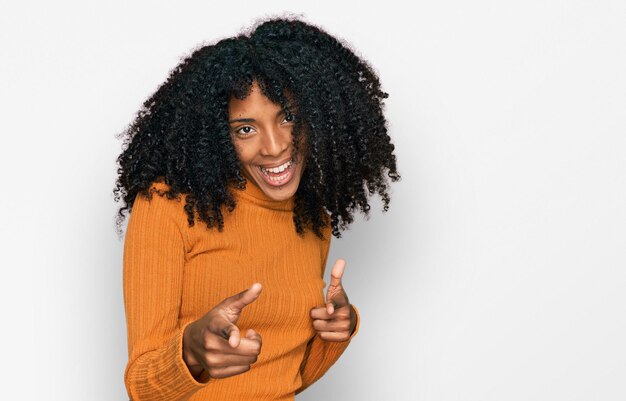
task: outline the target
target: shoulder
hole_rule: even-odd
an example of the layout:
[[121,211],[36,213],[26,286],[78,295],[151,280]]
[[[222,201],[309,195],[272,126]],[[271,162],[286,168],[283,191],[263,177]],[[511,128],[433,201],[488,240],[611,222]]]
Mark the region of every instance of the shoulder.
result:
[[184,210],[185,202],[181,195],[175,196],[168,196],[169,186],[162,182],[154,182],[148,189],[141,191],[136,195],[134,203],[132,207],[128,223],[127,234],[131,238],[139,237],[144,238],[166,234],[182,238],[183,243],[187,246],[189,242],[188,224],[186,211]]
[[164,182],[159,181],[155,181],[145,190],[139,191],[135,199],[131,212],[131,216],[134,214],[148,215],[154,218],[166,218],[174,221],[178,224],[180,224],[188,219],[184,208],[185,202],[183,194],[173,194],[169,185]]

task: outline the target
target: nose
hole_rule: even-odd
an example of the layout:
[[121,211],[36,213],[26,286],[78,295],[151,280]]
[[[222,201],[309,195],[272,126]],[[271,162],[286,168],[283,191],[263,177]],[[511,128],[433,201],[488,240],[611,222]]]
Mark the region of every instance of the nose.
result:
[[262,136],[262,144],[261,153],[263,156],[278,157],[282,155],[289,147],[291,143],[291,133],[284,129],[273,127],[273,128],[266,130]]

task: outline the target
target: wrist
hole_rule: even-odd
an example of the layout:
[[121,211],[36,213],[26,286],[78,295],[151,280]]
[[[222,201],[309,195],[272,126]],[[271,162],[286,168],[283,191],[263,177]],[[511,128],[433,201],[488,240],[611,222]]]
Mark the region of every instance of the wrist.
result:
[[182,358],[190,373],[194,379],[198,380],[203,372],[203,367],[199,364],[193,356],[189,348],[190,339],[190,327],[189,325],[184,328],[182,339]]
[[191,325],[187,325],[184,329],[182,339],[182,356],[183,360],[187,366],[191,368],[191,367],[200,366],[195,358],[194,358],[190,348],[191,340],[191,329],[192,329]]

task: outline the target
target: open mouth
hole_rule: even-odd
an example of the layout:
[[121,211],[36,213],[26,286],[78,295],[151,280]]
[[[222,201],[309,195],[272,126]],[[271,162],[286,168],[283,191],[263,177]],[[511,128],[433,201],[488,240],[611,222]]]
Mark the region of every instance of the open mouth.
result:
[[279,186],[284,185],[290,181],[294,174],[296,164],[293,159],[291,159],[279,166],[274,167],[270,168],[266,168],[261,166],[257,166],[257,167],[261,173],[261,177],[270,185],[275,186]]

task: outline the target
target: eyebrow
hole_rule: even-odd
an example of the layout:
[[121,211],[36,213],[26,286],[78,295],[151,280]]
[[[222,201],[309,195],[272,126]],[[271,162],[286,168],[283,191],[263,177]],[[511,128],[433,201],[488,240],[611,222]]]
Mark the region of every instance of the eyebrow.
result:
[[[239,119],[229,120],[229,124],[235,123],[238,122],[243,122],[247,123],[254,122],[257,120],[250,118],[243,118]],[[285,112],[282,108],[281,110],[276,113],[276,117],[277,117]],[[286,107],[290,112],[292,111],[291,109],[293,105],[287,105]]]

